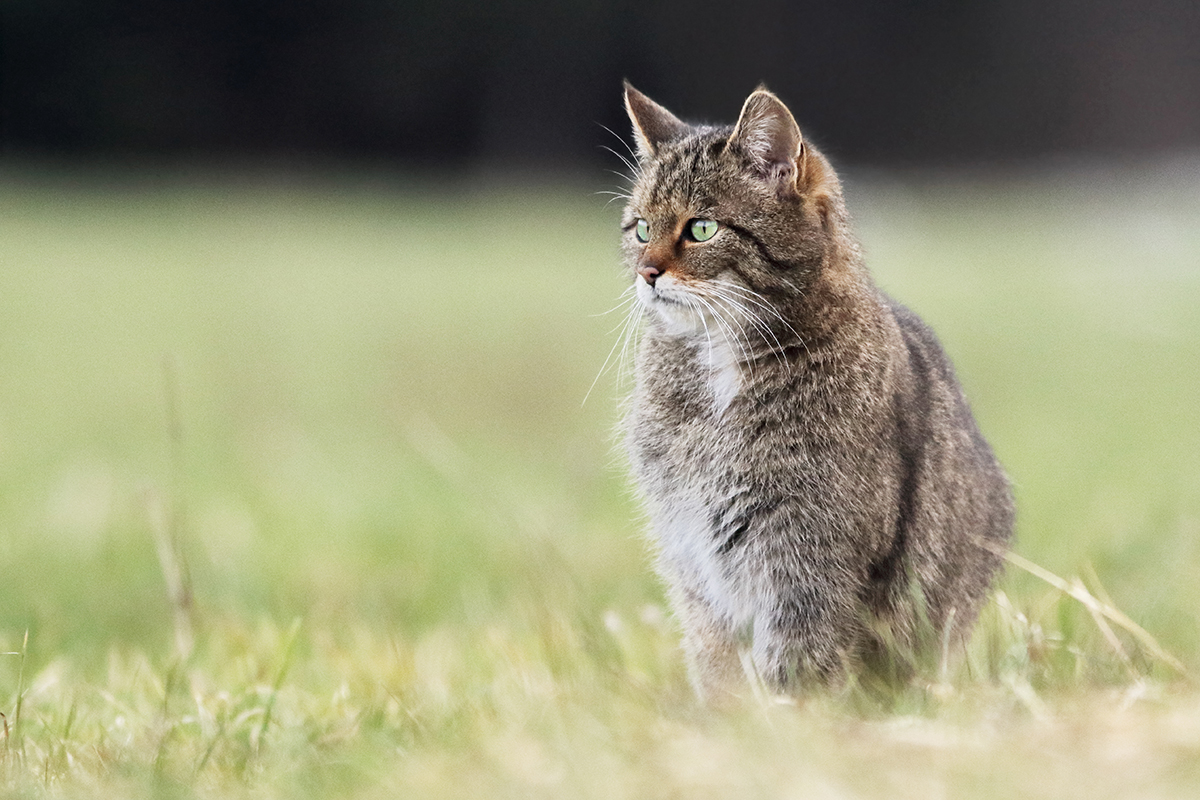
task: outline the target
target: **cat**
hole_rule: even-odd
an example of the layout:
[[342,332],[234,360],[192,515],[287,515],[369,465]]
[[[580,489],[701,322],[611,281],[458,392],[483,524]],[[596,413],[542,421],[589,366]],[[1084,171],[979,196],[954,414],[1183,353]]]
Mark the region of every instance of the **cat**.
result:
[[649,516],[660,571],[681,624],[690,677],[701,699],[716,702],[743,694],[749,686],[741,654],[772,691],[794,694],[810,686],[843,685],[868,656],[890,646],[920,647],[923,629],[938,648],[965,641],[998,571],[1015,522],[1010,483],[974,420],[947,357],[929,327],[874,286],[851,228],[838,177],[828,161],[804,139],[788,107],[762,86],[747,98],[735,126],[689,125],[626,83],[625,105],[633,125],[637,160],[622,223],[624,254],[644,322],[623,429],[633,475]]

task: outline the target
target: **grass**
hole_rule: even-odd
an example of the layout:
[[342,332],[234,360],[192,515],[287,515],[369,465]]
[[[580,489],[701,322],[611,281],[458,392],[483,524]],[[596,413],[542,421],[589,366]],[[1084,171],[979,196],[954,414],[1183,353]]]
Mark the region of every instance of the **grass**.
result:
[[1200,791],[1200,491],[1200,316],[1200,202],[1187,175],[1132,169],[1121,174],[852,182],[861,233],[878,281],[933,323],[956,362],[977,414],[1018,486],[1020,563],[1010,567],[961,664],[929,664],[911,685],[862,684],[784,704],[765,698],[719,716],[695,707],[612,439],[620,380],[610,372],[580,405],[614,338],[606,312],[619,293],[614,211],[579,185],[453,186],[340,180],[160,179],[13,173],[0,186],[0,696],[2,797],[877,797],[1185,797]]

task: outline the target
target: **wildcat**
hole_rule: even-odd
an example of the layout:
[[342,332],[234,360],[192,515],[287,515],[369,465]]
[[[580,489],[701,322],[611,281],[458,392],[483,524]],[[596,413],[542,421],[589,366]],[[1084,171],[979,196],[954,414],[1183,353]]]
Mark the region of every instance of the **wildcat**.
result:
[[940,646],[966,639],[1012,535],[1014,508],[1008,480],[980,432],[938,340],[916,315],[875,288],[852,233],[838,178],[827,160],[804,139],[788,107],[762,87],[749,96],[734,127],[689,125],[626,83],[625,102],[638,147],[634,182],[622,220],[623,250],[646,326],[636,354],[636,381],[625,419],[627,449],[656,541],[659,569],[682,627],[691,678],[701,697],[718,702],[747,686],[740,653],[746,646],[756,673],[774,690],[789,692],[811,684],[837,684],[886,643],[919,648],[922,629]]

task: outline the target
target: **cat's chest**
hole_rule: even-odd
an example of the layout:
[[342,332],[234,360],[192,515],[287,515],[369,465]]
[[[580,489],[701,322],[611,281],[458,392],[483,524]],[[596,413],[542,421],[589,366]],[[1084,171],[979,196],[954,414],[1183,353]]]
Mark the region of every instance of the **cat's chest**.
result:
[[705,342],[670,362],[645,364],[640,389],[631,411],[635,460],[643,466],[643,476],[666,487],[708,485],[714,476],[738,471],[753,446],[758,418],[770,412],[758,400],[744,370],[732,353],[721,345]]
[[754,403],[749,379],[754,376],[739,358],[740,349],[724,337],[710,336],[689,346],[666,349],[661,353],[647,358],[643,368],[643,386],[642,399],[664,425],[679,428],[701,428],[713,433],[719,430],[725,435],[736,433],[736,406],[743,407]]
[[707,391],[709,404],[713,413],[719,417],[726,411],[745,387],[743,367],[739,364],[734,344],[723,338],[708,340],[698,347],[695,360],[699,382],[698,393],[702,395]]

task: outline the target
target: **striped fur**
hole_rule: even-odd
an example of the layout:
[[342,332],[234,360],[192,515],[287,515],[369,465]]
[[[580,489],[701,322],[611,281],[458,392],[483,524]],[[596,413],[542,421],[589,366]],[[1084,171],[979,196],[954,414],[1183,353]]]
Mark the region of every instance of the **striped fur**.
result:
[[[628,450],[657,544],[658,564],[682,624],[693,680],[701,696],[715,700],[743,691],[742,651],[747,650],[760,677],[780,691],[794,691],[813,681],[837,683],[885,640],[918,649],[923,625],[936,641],[961,641],[967,636],[1001,560],[976,542],[1008,543],[1015,516],[1008,481],[978,429],[937,338],[917,317],[874,287],[851,231],[840,185],[831,165],[805,141],[786,106],[764,89],[751,95],[734,127],[690,126],[627,85],[626,98],[638,149],[635,181],[623,219],[623,247],[645,322],[626,422]],[[721,228],[708,242],[689,239],[688,226],[695,219],[717,220]],[[638,219],[645,220],[648,242],[638,240]]]

